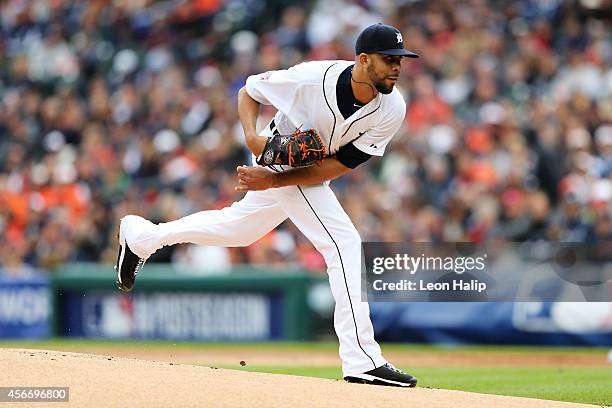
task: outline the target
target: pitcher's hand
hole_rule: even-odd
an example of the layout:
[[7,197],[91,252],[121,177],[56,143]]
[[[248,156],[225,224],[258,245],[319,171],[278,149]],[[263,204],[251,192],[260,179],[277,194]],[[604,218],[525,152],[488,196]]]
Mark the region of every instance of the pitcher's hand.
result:
[[236,168],[239,186],[235,186],[235,190],[240,192],[264,190],[276,187],[277,180],[276,173],[268,170],[262,167],[244,166],[239,166]]

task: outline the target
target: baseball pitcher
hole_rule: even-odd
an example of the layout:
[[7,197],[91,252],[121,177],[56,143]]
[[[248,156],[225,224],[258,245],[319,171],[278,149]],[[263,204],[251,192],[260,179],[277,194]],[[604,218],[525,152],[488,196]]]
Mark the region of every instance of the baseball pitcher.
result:
[[[189,242],[202,245],[233,247],[250,245],[289,218],[323,256],[327,265],[330,285],[335,300],[334,325],[339,341],[344,378],[351,382],[412,387],[417,383],[416,378],[397,369],[385,360],[375,339],[368,304],[360,299],[361,237],[329,186],[330,180],[341,176],[374,156],[382,156],[388,143],[401,126],[406,110],[404,99],[396,87],[403,57],[415,58],[419,56],[404,48],[402,35],[398,29],[379,23],[366,28],[357,39],[355,61],[316,61],[302,63],[286,70],[272,71],[249,77],[238,95],[238,110],[247,145],[253,154],[255,166],[241,166],[237,168],[238,180],[237,191],[247,192],[243,199],[221,210],[202,211],[168,223],[155,224],[139,216],[129,215],[121,220],[119,232],[120,246],[116,268],[118,273],[117,283],[120,290],[128,291],[133,288],[136,274],[146,259],[163,246]],[[264,129],[255,129],[261,104],[276,107],[277,113]]]

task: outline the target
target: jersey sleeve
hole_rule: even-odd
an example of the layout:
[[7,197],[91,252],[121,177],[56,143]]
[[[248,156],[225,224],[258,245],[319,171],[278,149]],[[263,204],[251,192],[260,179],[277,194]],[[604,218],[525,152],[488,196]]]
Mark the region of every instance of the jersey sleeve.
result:
[[368,130],[361,136],[356,139],[352,142],[354,146],[363,152],[375,156],[383,156],[386,147],[390,141],[397,132],[403,123],[406,112],[406,106],[401,96],[398,100],[397,97],[389,110],[385,113],[381,122],[376,126]]
[[269,71],[262,74],[253,75],[248,77],[246,83],[246,93],[258,102],[265,105],[272,105],[278,110],[288,115],[293,105],[298,91],[299,77],[298,73],[290,69],[286,70]]

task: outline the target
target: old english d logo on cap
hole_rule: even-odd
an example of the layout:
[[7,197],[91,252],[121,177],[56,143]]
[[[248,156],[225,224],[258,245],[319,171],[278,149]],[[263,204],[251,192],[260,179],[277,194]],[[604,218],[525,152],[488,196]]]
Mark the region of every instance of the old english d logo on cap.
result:
[[357,55],[361,53],[376,53],[388,55],[394,55],[415,58],[419,58],[418,54],[404,49],[403,38],[401,32],[396,28],[392,26],[379,23],[370,26],[363,30],[357,39],[355,49]]

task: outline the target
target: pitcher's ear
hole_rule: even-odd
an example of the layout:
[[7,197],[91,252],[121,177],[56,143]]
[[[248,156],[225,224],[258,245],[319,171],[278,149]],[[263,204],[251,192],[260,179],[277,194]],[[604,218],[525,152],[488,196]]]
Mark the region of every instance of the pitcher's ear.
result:
[[370,58],[367,53],[360,53],[358,57],[358,61],[359,61],[361,65],[363,65],[367,66],[369,62]]

